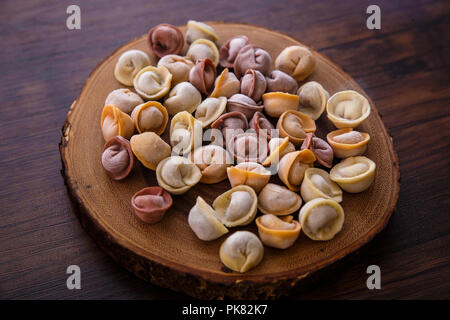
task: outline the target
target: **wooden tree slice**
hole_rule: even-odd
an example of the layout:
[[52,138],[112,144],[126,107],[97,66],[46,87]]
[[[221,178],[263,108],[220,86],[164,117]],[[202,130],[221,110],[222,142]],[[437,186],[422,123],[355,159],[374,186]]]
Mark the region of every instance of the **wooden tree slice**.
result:
[[[320,242],[313,241],[301,234],[295,245],[285,250],[279,250],[265,247],[265,255],[261,264],[254,269],[244,274],[232,272],[223,266],[219,258],[219,247],[226,236],[212,242],[204,242],[196,238],[187,223],[187,215],[199,194],[210,204],[220,194],[231,187],[228,181],[212,185],[199,184],[183,195],[174,196],[174,204],[161,222],[155,225],[146,225],[135,217],[130,202],[132,195],[144,187],[157,184],[154,173],[139,165],[127,179],[117,182],[107,176],[101,164],[101,153],[104,142],[100,127],[100,118],[105,99],[109,92],[123,86],[114,79],[113,71],[116,61],[123,52],[130,49],[139,49],[148,53],[156,64],[156,58],[150,54],[145,36],[141,36],[118,49],[97,66],[88,79],[79,97],[71,107],[64,126],[60,149],[63,165],[63,174],[70,194],[77,206],[82,224],[99,245],[120,264],[141,278],[161,286],[202,298],[272,298],[287,294],[295,287],[303,283],[301,280],[352,253],[370,240],[385,227],[396,205],[399,191],[399,165],[392,141],[373,103],[371,115],[358,129],[370,134],[371,138],[366,155],[377,164],[375,183],[366,191],[359,194],[344,194],[343,206],[346,218],[342,231],[332,241]],[[301,44],[300,42],[286,35],[259,27],[241,24],[211,23],[219,35],[219,46],[228,39],[239,34],[247,35],[252,44],[266,49],[274,59],[287,46]],[[353,89],[367,96],[351,77],[321,54],[314,52],[317,62],[316,70],[307,80],[319,81],[332,94],[340,90]],[[326,133],[335,129],[324,114],[317,122],[318,136],[324,138]],[[245,229],[257,232],[253,224]],[[168,135],[167,129],[163,136],[167,141]]]

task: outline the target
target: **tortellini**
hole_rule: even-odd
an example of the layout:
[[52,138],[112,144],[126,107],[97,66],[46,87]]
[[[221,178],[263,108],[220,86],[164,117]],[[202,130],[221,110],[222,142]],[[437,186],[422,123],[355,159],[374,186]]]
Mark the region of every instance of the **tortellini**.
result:
[[282,71],[278,70],[273,70],[266,76],[267,88],[267,92],[281,92],[293,94],[297,93],[298,84],[297,84],[296,80],[289,75]]
[[264,168],[262,165],[255,162],[242,162],[234,166],[227,168],[227,172],[228,178],[232,187],[240,185],[247,185],[251,187],[258,193],[269,181],[271,176],[271,172]]
[[278,175],[281,181],[287,186],[289,190],[295,191],[299,191],[304,178],[305,172],[308,168],[312,168],[313,164],[316,159],[313,153],[309,150],[302,150],[300,151],[294,151],[286,154],[280,161],[278,167]]
[[106,105],[103,109],[101,117],[101,127],[103,136],[106,142],[107,141],[118,135],[128,139],[131,137],[135,129],[133,121],[131,117],[127,114],[123,112],[118,108],[112,105]]
[[306,134],[310,132],[316,132],[316,127],[315,122],[308,116],[298,111],[289,110],[284,112],[279,119],[277,123],[277,129],[279,129],[280,135],[282,137],[289,137],[289,140],[295,145],[301,145],[306,138]]
[[150,131],[154,132],[159,135],[163,133],[167,125],[169,117],[166,108],[157,101],[149,101],[136,107],[132,112],[131,116],[134,122],[135,126],[139,133]]
[[225,226],[229,227],[242,226],[250,224],[256,216],[257,208],[257,196],[255,192],[251,187],[244,185],[239,185],[218,196],[214,201],[212,205],[216,212],[218,218]]
[[227,111],[229,112],[238,111],[243,113],[247,118],[249,121],[253,116],[255,112],[263,110],[264,106],[256,104],[254,100],[247,96],[243,94],[238,93],[229,98],[227,102]]
[[149,66],[141,69],[135,77],[133,83],[136,91],[143,99],[148,100],[157,100],[161,98],[166,95],[169,91],[171,86],[172,76],[168,69],[162,65],[158,67]]
[[160,58],[167,55],[172,54],[178,54],[182,49],[184,45],[184,38],[182,33],[180,29],[175,26],[168,24],[159,24],[151,29],[148,34],[148,40],[149,46],[153,53]]
[[328,119],[339,129],[342,128],[354,128],[358,126],[370,115],[371,108],[367,99],[356,91],[350,90],[337,92],[329,98],[326,107]]
[[172,156],[160,161],[156,169],[156,175],[158,184],[167,191],[175,195],[183,194],[200,181],[202,175],[199,168],[187,158],[179,156]]
[[221,47],[219,51],[220,61],[220,65],[225,68],[232,68],[237,55],[241,49],[249,43],[248,37],[244,35],[240,35],[230,39]]
[[301,224],[297,221],[293,220],[293,216],[289,216],[279,217],[272,214],[266,214],[259,217],[255,220],[258,228],[258,232],[261,239],[264,244],[268,246],[281,249],[285,249],[293,245],[299,235],[301,230]]
[[202,175],[200,182],[207,184],[217,183],[227,178],[227,167],[232,164],[232,159],[228,152],[220,146],[209,144],[211,145],[201,146],[195,149],[191,155],[191,160],[200,168]]
[[357,131],[350,128],[345,128],[337,130],[330,132],[327,136],[327,140],[330,145],[333,149],[335,156],[339,158],[344,159],[350,157],[359,156],[365,153],[368,143],[370,140],[370,135],[367,133]]
[[188,58],[177,55],[166,55],[159,60],[157,66],[165,66],[169,71],[172,75],[172,79],[171,83],[172,87],[178,84],[178,83],[188,81],[189,79],[190,70],[194,67],[194,63]]
[[263,94],[265,93],[267,84],[266,83],[266,79],[262,73],[256,70],[250,69],[249,68],[241,79],[241,92],[253,100],[257,102],[261,100]]
[[346,191],[352,193],[358,193],[368,189],[374,180],[376,164],[368,158],[363,156],[358,156],[345,159],[333,167],[330,172],[330,178]]
[[299,88],[297,93],[299,97],[300,105],[299,111],[309,116],[314,120],[317,120],[325,110],[329,97],[329,93],[323,87],[319,82],[311,81],[306,83]]
[[228,68],[225,68],[220,75],[216,78],[213,91],[209,97],[219,97],[223,96],[228,98],[240,92],[240,81],[236,78],[235,73],[229,72]]
[[300,190],[302,198],[307,202],[311,200],[316,198],[320,198],[331,199],[337,202],[341,202],[342,200],[343,193],[339,186],[335,182],[331,180],[330,175],[325,171],[321,169],[315,168],[308,168],[305,172],[305,174]]
[[306,203],[299,212],[299,220],[303,231],[310,239],[322,241],[331,240],[337,233],[341,231],[344,221],[344,209],[335,201],[330,199],[316,198]]
[[268,92],[270,93],[265,93],[262,97],[263,100],[264,110],[266,114],[272,117],[280,117],[284,112],[289,111],[294,111],[298,109],[299,99],[298,95],[281,92]]
[[262,213],[267,214],[280,215],[280,216],[289,214],[299,210],[302,203],[301,197],[296,193],[284,187],[276,184],[270,183],[263,188],[259,194],[258,199],[258,208]]
[[145,67],[150,65],[150,59],[148,55],[144,52],[140,50],[128,50],[123,53],[119,58],[115,66],[114,75],[117,80],[124,85],[129,86],[133,86],[133,78],[137,75],[139,71]]
[[201,146],[202,138],[202,123],[194,118],[191,114],[185,111],[183,111],[176,114],[172,119],[170,127],[170,144],[172,145],[174,154],[180,154],[185,155],[189,153],[197,147]]
[[137,217],[145,223],[154,224],[160,221],[164,216],[166,211],[171,207],[173,202],[172,198],[169,193],[162,188],[157,186],[151,186],[143,189],[134,194],[131,200],[131,204],[134,210]]
[[235,73],[238,78],[241,78],[249,69],[253,69],[259,71],[264,75],[265,75],[269,72],[272,62],[270,54],[262,48],[255,47],[251,44],[247,44],[239,51],[234,61],[233,68]]
[[258,135],[266,137],[270,141],[273,134],[273,130],[275,129],[271,122],[260,112],[256,111],[253,116],[249,122],[249,127],[255,130]]
[[191,69],[190,73],[189,78],[190,83],[196,87],[202,94],[208,95],[212,91],[216,77],[216,68],[212,61],[207,58],[197,60],[195,66]]
[[329,168],[333,167],[332,166],[334,155],[333,150],[329,144],[325,141],[315,136],[314,133],[307,133],[306,138],[303,143],[300,149],[307,149],[311,150],[314,154],[318,163],[325,167]]
[[205,39],[198,39],[191,44],[188,49],[186,56],[190,58],[192,61],[196,61],[200,59],[209,58],[213,62],[216,67],[219,62],[219,54],[218,50],[216,46],[212,41]]
[[187,24],[186,39],[186,43],[190,44],[199,39],[206,39],[215,42],[219,39],[214,29],[210,26],[204,23],[192,20],[189,20]]
[[210,97],[201,102],[198,106],[195,113],[195,118],[201,122],[204,129],[208,126],[223,114],[226,108],[227,101],[227,97],[212,98]]
[[270,166],[273,164],[277,164],[283,156],[291,152],[295,151],[294,145],[290,142],[288,137],[282,138],[275,137],[270,139],[268,146],[269,146],[269,154],[262,164],[266,167]]
[[294,78],[298,82],[302,81],[306,78],[313,72],[316,65],[316,61],[311,51],[305,47],[299,46],[289,46],[284,49],[275,60],[275,68],[280,70],[286,73]]
[[130,144],[128,140],[120,136],[116,136],[109,140],[108,140],[104,146],[102,154],[102,164],[108,176],[115,180],[121,180],[127,177],[130,173],[134,166],[134,156],[132,152]]
[[130,114],[135,107],[143,103],[144,103],[143,99],[137,94],[126,88],[122,88],[120,89],[116,89],[109,93],[105,101],[105,105],[111,104],[118,108],[123,112]]
[[244,162],[255,162],[262,163],[266,159],[268,151],[268,145],[266,137],[260,136],[253,132],[244,132],[246,133],[237,134],[229,141],[227,146],[229,151],[233,156],[237,163]]
[[218,130],[221,132],[216,132],[212,138],[212,141],[216,144],[222,145],[226,145],[237,135],[244,132],[248,128],[248,124],[246,116],[242,113],[237,111],[222,114],[216,121],[211,124],[211,128]]
[[130,142],[132,150],[134,154],[141,163],[146,167],[152,170],[155,170],[160,161],[170,156],[171,152],[171,147],[163,140],[158,135],[153,132],[145,132],[140,134],[132,136]]
[[181,82],[175,86],[165,98],[164,101],[164,105],[168,111],[169,114],[173,116],[180,112],[185,111],[191,113],[195,111],[197,107],[201,102],[202,98],[200,93],[191,83],[187,82]]
[[217,219],[216,214],[213,208],[205,202],[203,198],[199,196],[196,200],[196,203],[191,209],[188,216],[188,223],[191,228],[198,238],[204,241],[211,241],[217,239],[228,232],[228,229]]
[[233,271],[244,273],[257,266],[262,261],[264,254],[264,248],[260,240],[256,235],[248,231],[236,231],[224,241],[220,248],[220,258],[223,264]]

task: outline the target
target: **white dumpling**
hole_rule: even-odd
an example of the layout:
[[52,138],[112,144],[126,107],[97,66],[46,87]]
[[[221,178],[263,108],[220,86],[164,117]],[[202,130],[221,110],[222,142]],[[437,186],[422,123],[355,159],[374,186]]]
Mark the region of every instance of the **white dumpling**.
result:
[[256,235],[247,231],[237,231],[225,240],[220,249],[220,258],[224,265],[237,272],[243,273],[257,266],[262,261],[264,254],[264,249],[262,243]]
[[133,86],[133,80],[139,71],[145,67],[150,65],[150,60],[148,55],[144,52],[140,50],[128,50],[123,53],[119,58],[117,62],[115,67],[114,74],[115,78],[121,83],[127,86]]
[[214,209],[210,206],[199,196],[196,201],[196,203],[191,209],[188,216],[188,223],[191,228],[198,238],[205,241],[211,241],[216,239],[227,233],[228,233],[228,229],[217,219]]

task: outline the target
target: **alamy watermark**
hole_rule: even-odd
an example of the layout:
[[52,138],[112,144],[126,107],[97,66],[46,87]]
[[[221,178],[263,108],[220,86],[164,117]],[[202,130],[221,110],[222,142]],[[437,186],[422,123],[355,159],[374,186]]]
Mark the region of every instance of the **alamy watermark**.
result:
[[66,10],[66,13],[69,15],[66,20],[66,25],[69,30],[80,30],[81,28],[81,10],[79,6],[77,5],[69,5]]
[[371,265],[367,267],[366,272],[366,273],[371,275],[367,278],[366,285],[369,290],[380,289],[381,289],[381,270],[379,266],[377,265]]
[[366,13],[371,15],[367,18],[366,23],[366,25],[369,30],[372,30],[377,29],[377,30],[381,29],[381,10],[379,6],[377,5],[371,5],[367,7]]
[[67,278],[66,282],[66,285],[69,290],[77,289],[81,289],[81,270],[79,266],[77,265],[69,265],[66,270],[66,274],[67,274],[71,275]]

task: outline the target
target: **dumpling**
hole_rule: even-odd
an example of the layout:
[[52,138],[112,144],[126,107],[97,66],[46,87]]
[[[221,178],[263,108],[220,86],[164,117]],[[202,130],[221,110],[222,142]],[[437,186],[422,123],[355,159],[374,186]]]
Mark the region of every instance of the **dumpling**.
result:
[[214,29],[210,26],[204,23],[195,21],[193,20],[189,20],[187,24],[186,39],[186,43],[190,44],[199,39],[206,39],[215,42],[219,39]]
[[139,134],[131,136],[130,144],[134,154],[141,163],[146,167],[152,170],[155,170],[160,161],[170,156],[171,152],[170,146],[156,134],[153,132],[146,132]]
[[316,198],[306,203],[299,212],[299,220],[303,231],[310,239],[323,241],[330,240],[339,232],[341,231],[344,221],[344,210],[337,202],[330,199]]
[[329,144],[325,141],[315,136],[314,133],[307,133],[306,138],[302,144],[301,149],[307,149],[311,150],[314,154],[318,163],[324,167],[331,168],[332,166],[334,155],[333,150]]
[[159,163],[156,169],[156,175],[159,186],[160,186],[169,192],[176,195],[182,194],[186,192],[200,181],[202,175],[199,168],[187,158],[179,156],[173,156],[166,158]]
[[273,70],[266,76],[267,88],[267,92],[281,92],[293,94],[297,93],[298,84],[297,84],[296,80],[286,73],[279,70]]
[[220,65],[225,68],[232,68],[237,55],[242,48],[249,43],[247,36],[243,35],[239,35],[230,39],[224,44],[222,46],[219,51],[219,55]]
[[275,129],[271,122],[260,112],[256,111],[253,116],[249,122],[249,127],[255,130],[257,134],[267,138],[267,140],[270,140],[272,135],[277,133],[276,131],[274,134]]
[[242,162],[234,166],[227,168],[227,172],[228,178],[232,187],[240,185],[247,185],[251,187],[258,193],[269,181],[271,176],[271,172],[264,168],[262,165],[255,162]]
[[211,128],[217,131],[212,133],[211,141],[215,144],[226,146],[233,137],[238,134],[243,133],[247,130],[248,126],[247,118],[243,113],[236,111],[222,114],[216,121],[211,124]]
[[223,96],[229,98],[235,94],[239,93],[240,89],[240,81],[236,78],[235,74],[231,72],[226,68],[222,72],[215,81],[214,89],[210,96],[211,97],[219,97]]
[[234,71],[237,77],[240,78],[245,74],[247,70],[252,69],[259,71],[264,75],[268,73],[270,69],[272,61],[269,53],[261,48],[255,47],[251,44],[247,44],[247,45],[240,49],[235,59],[233,66]]
[[295,151],[294,145],[290,142],[288,137],[282,138],[275,137],[270,139],[268,146],[269,146],[269,153],[268,157],[264,160],[263,165],[264,167],[272,166],[272,164],[277,164],[283,156],[291,152]]
[[305,174],[300,190],[302,198],[307,202],[313,199],[318,198],[322,198],[329,199],[333,200],[337,202],[342,202],[342,198],[343,192],[335,182],[331,180],[330,175],[325,171],[321,169],[315,168],[308,168],[305,172]]
[[172,79],[171,84],[172,87],[181,82],[188,81],[189,77],[190,70],[194,67],[194,63],[188,58],[177,55],[166,55],[159,60],[157,66],[165,66],[169,71],[172,75]]
[[241,93],[244,94],[256,102],[260,101],[262,97],[266,90],[266,79],[262,73],[256,70],[250,69],[249,68],[241,79]]
[[263,110],[264,106],[256,104],[256,102],[249,97],[245,95],[241,94],[238,93],[229,98],[227,102],[227,111],[229,112],[238,111],[243,113],[247,118],[247,120],[250,120],[253,116],[255,112]]
[[166,95],[169,91],[171,86],[172,76],[166,67],[162,66],[157,67],[149,66],[141,69],[135,77],[133,82],[136,92],[145,100],[157,100],[161,98]]
[[289,140],[295,145],[301,145],[306,138],[306,134],[310,132],[316,132],[316,127],[315,122],[308,116],[298,111],[288,110],[283,113],[279,119],[277,123],[277,129],[279,129],[280,135],[282,137],[289,137]]
[[126,88],[122,88],[120,89],[116,89],[109,93],[105,101],[105,105],[111,104],[118,108],[123,112],[130,114],[135,107],[140,104],[144,103],[143,99],[137,94]]
[[202,174],[201,183],[210,184],[217,183],[226,179],[227,175],[227,167],[233,163],[232,159],[228,152],[220,146],[211,144],[209,145],[201,146],[197,148],[192,152],[191,157],[191,161],[197,165],[200,169]]
[[232,139],[230,139],[227,146],[228,150],[233,156],[237,163],[244,162],[255,162],[262,163],[266,159],[268,152],[268,145],[266,137],[260,136],[253,132],[246,132],[239,134],[235,135]]
[[105,105],[102,112],[101,119],[101,127],[103,136],[106,142],[107,141],[118,135],[123,137],[128,140],[133,134],[135,129],[133,121],[131,117],[127,114],[123,112],[118,108],[112,105]]
[[202,94],[208,95],[212,91],[216,77],[216,68],[212,61],[207,58],[205,58],[197,61],[195,65],[190,72],[189,79],[190,83],[196,87]]
[[329,93],[324,89],[322,85],[315,81],[311,81],[306,83],[299,88],[297,93],[299,97],[300,106],[299,111],[310,116],[313,120],[317,120],[321,115],[324,111],[329,97]]
[[284,112],[289,111],[293,111],[297,110],[299,101],[298,95],[281,92],[268,92],[270,93],[265,93],[262,97],[263,100],[264,110],[266,114],[272,117],[280,117]]
[[134,157],[130,144],[128,140],[120,136],[116,136],[106,142],[103,149],[101,161],[104,168],[108,176],[115,180],[121,180],[125,178],[129,175],[135,164]]
[[201,122],[203,129],[207,127],[219,117],[223,114],[226,108],[227,98],[225,97],[213,98],[211,97],[206,99],[202,102],[198,106],[195,113],[195,118]]
[[278,175],[280,179],[290,190],[295,191],[299,191],[305,175],[306,170],[313,167],[313,164],[316,159],[313,153],[309,150],[302,150],[300,151],[294,151],[286,154],[280,161],[278,167]]
[[117,80],[122,84],[128,86],[133,86],[133,78],[137,75],[139,71],[145,67],[150,65],[150,59],[148,55],[144,52],[140,50],[128,50],[123,53],[119,58],[115,66],[114,75]]
[[357,131],[350,128],[345,128],[337,130],[330,132],[327,136],[327,140],[330,145],[333,149],[334,153],[337,157],[342,159],[355,156],[359,156],[365,153],[368,143],[370,140],[370,135],[367,133]]
[[160,221],[164,216],[166,211],[171,207],[173,202],[172,198],[168,192],[157,186],[151,186],[143,189],[134,194],[131,200],[131,203],[137,217],[145,223],[154,224]]
[[289,46],[284,49],[275,60],[275,68],[280,70],[286,73],[294,78],[298,82],[302,81],[310,75],[314,70],[316,63],[315,58],[310,50],[305,47],[299,46]]
[[288,216],[280,217],[270,214],[266,214],[259,217],[255,220],[258,228],[258,232],[261,239],[264,244],[268,246],[281,249],[285,249],[293,245],[297,239],[299,235],[301,230],[301,224],[297,221],[293,220],[293,216]]
[[217,219],[216,214],[214,210],[211,206],[206,203],[202,197],[198,196],[196,200],[196,203],[191,209],[188,216],[188,224],[199,239],[205,241],[211,241],[219,238],[224,234],[228,233],[228,229]]
[[216,67],[219,62],[219,54],[218,50],[216,46],[212,41],[205,39],[198,39],[191,44],[188,49],[186,56],[190,58],[192,61],[196,61],[200,59],[209,58],[213,62]]
[[286,187],[271,183],[269,183],[263,188],[259,194],[258,199],[258,208],[262,213],[267,214],[272,214],[278,216],[286,215],[292,213],[296,211],[300,208],[302,204],[302,200],[300,196],[296,193],[286,188]]
[[175,26],[168,24],[159,24],[151,29],[148,34],[148,42],[150,49],[156,56],[161,57],[171,54],[176,54],[180,53],[184,45],[184,38],[182,33],[180,29]]
[[230,227],[249,225],[255,217],[257,210],[257,196],[255,192],[251,187],[244,185],[239,185],[218,196],[214,201],[212,205],[216,212],[218,218],[225,226]]
[[371,109],[368,101],[365,97],[353,90],[339,91],[329,98],[326,106],[328,119],[338,128],[354,128],[360,125],[370,114]]
[[355,157],[350,157],[343,160],[332,168],[330,172],[330,179],[337,183],[344,190],[351,193],[358,193],[368,189],[373,182],[375,177],[376,163],[364,156],[357,156]]
[[182,111],[186,111],[190,113],[194,112],[199,104],[200,104],[202,99],[200,93],[191,83],[187,82],[181,82],[175,86],[165,98],[164,101],[164,105],[167,109],[169,114],[173,116]]
[[159,135],[163,133],[167,125],[169,117],[166,108],[157,101],[149,101],[136,107],[133,111],[131,115],[134,122],[135,126],[139,133],[150,131],[154,132]]
[[262,261],[264,254],[264,248],[258,237],[254,234],[248,231],[236,231],[224,241],[220,248],[220,258],[223,264],[232,270],[238,272],[243,273],[257,266]]
[[202,145],[202,126],[201,122],[197,120],[189,113],[185,111],[183,111],[176,114],[172,119],[170,127],[170,144],[172,145],[174,154],[179,154],[186,155],[196,148]]

